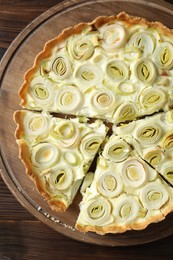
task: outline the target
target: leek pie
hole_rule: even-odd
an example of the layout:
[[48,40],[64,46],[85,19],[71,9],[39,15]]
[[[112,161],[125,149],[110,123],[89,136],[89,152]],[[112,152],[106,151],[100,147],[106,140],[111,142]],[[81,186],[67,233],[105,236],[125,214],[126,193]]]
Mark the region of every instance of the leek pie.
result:
[[19,148],[19,157],[23,162],[27,172],[34,182],[38,190],[47,200],[52,209],[58,211],[65,211],[72,203],[79,188],[82,194],[82,200],[79,206],[80,212],[75,226],[78,230],[84,232],[92,231],[100,234],[124,232],[131,229],[138,230],[144,229],[151,223],[160,221],[173,210],[173,109],[173,31],[159,22],[150,22],[142,18],[131,16],[123,12],[115,16],[105,17],[99,17],[90,23],[81,23],[73,27],[65,29],[60,35],[46,43],[43,51],[37,55],[33,66],[25,75],[25,80],[19,91],[22,107],[26,109],[15,112],[14,117],[17,127],[15,135]]

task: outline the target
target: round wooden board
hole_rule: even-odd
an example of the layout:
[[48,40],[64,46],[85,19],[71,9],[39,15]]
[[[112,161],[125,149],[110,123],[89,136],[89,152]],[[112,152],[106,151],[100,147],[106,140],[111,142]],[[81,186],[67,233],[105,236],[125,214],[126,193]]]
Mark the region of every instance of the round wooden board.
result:
[[1,63],[1,70],[0,74],[1,82],[1,94],[0,98],[1,104],[0,124],[2,177],[11,191],[23,206],[29,210],[32,214],[55,230],[61,233],[77,240],[101,245],[114,246],[120,246],[141,244],[156,240],[167,236],[173,233],[172,223],[173,219],[173,214],[169,214],[165,220],[156,224],[152,224],[143,231],[129,231],[123,234],[118,234],[114,235],[110,234],[103,236],[92,233],[83,234],[74,229],[75,222],[79,211],[78,205],[81,198],[78,195],[72,206],[63,214],[54,212],[49,208],[45,200],[37,192],[33,184],[26,175],[24,166],[18,158],[18,148],[14,136],[16,126],[13,120],[13,114],[15,110],[20,109],[19,102],[18,91],[23,81],[23,75],[33,64],[35,56],[42,50],[45,43],[59,34],[64,28],[75,25],[80,22],[89,22],[98,16],[103,15],[108,15],[117,14],[122,11],[126,11],[128,14],[144,17],[151,21],[160,21],[170,28],[173,23],[173,7],[161,1],[149,2],[148,1],[112,0],[80,1],[75,0],[73,1],[66,1],[52,8],[32,22],[16,39],[12,44],[6,53]]

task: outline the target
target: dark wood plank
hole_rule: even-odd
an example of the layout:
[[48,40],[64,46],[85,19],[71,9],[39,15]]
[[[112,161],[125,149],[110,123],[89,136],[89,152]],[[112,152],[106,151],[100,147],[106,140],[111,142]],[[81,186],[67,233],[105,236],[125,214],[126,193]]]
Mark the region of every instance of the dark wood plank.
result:
[[4,220],[8,221],[11,220],[15,221],[24,220],[35,220],[35,217],[30,214],[14,197],[8,189],[3,181],[1,177],[0,178],[0,221]]
[[8,48],[10,44],[19,33],[33,20],[51,7],[57,4],[62,2],[62,0],[54,0],[44,1],[34,0],[28,1],[16,0],[18,1],[10,0],[0,0],[0,47],[7,48]]
[[2,237],[0,245],[0,260],[6,260],[2,257],[8,257],[12,260],[50,260],[48,259],[55,260],[75,260],[77,259],[88,260],[89,258],[99,260],[105,259],[114,260],[120,260],[125,259],[132,260],[136,259],[145,260],[157,260],[155,259],[164,260],[171,260],[173,255],[172,246],[170,246],[173,242],[173,236],[159,241],[160,242],[154,242],[147,245],[138,246],[121,248],[119,247],[114,248],[97,246],[83,243],[72,240],[52,230],[42,223],[29,221],[11,222],[0,221],[0,225],[1,237]]
[[0,48],[0,61],[6,51],[6,48]]

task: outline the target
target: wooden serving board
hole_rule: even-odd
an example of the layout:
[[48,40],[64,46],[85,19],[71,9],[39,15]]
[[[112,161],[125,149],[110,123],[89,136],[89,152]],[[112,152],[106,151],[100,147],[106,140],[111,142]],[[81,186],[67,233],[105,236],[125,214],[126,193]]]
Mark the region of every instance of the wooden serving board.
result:
[[77,0],[72,1],[66,1],[52,8],[32,22],[16,39],[9,48],[1,63],[1,68],[0,75],[1,81],[0,112],[0,128],[1,150],[1,160],[2,176],[9,189],[22,205],[37,218],[59,232],[70,237],[78,240],[101,245],[116,246],[141,244],[156,240],[167,236],[173,233],[173,226],[172,228],[173,217],[172,213],[167,216],[165,220],[156,224],[152,224],[143,231],[129,231],[123,234],[109,235],[102,236],[92,233],[83,234],[74,229],[75,222],[79,211],[78,205],[80,200],[80,196],[78,196],[72,206],[68,209],[66,213],[57,213],[52,211],[48,206],[44,198],[39,195],[33,184],[25,173],[25,169],[23,164],[18,158],[18,148],[14,136],[16,126],[13,120],[13,114],[15,110],[20,109],[19,102],[18,91],[23,81],[23,75],[33,64],[35,56],[43,49],[45,43],[59,34],[64,28],[72,26],[80,22],[89,22],[98,16],[103,15],[108,15],[117,14],[122,11],[126,11],[128,14],[144,17],[151,21],[160,21],[170,28],[173,24],[173,6],[162,1],[122,0],[97,0],[95,1]]

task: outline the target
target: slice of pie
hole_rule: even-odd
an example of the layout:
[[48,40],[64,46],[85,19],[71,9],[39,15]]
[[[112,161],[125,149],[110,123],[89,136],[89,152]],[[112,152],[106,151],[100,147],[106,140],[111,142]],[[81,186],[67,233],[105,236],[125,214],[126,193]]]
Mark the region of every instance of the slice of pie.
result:
[[25,165],[27,172],[34,181],[38,190],[47,200],[52,209],[59,211],[65,211],[72,202],[84,177],[90,166],[97,152],[105,137],[107,130],[106,126],[102,122],[98,120],[91,124],[85,123],[80,123],[79,118],[71,119],[54,118],[47,113],[35,113],[27,111],[17,111],[14,117],[17,124],[16,137],[20,152],[19,156]]
[[118,136],[122,136],[127,142],[131,144],[141,157],[146,161],[153,167],[173,186],[173,110],[168,112],[164,113],[157,114],[137,121],[134,121],[128,124],[124,124],[118,127],[114,125],[114,131]]
[[168,213],[173,210],[173,189],[160,177],[158,173],[143,160],[139,158],[138,154],[122,139],[114,135],[112,135],[106,144],[101,155],[98,159],[97,167],[95,172],[93,181],[90,187],[86,189],[82,202],[80,204],[80,213],[76,224],[76,228],[81,231],[84,232],[92,231],[102,235],[108,233],[120,233],[131,229],[138,230],[146,228],[148,224],[162,220],[163,220]]
[[[90,23],[81,23],[73,27],[65,29],[60,35],[46,43],[43,51],[37,55],[33,66],[25,75],[24,82],[19,91],[22,106],[27,111],[17,111],[14,116],[17,126],[16,137],[20,152],[19,157],[23,162],[27,172],[33,180],[38,190],[47,200],[52,209],[58,211],[65,211],[72,202],[81,184],[83,199],[80,205],[80,212],[76,225],[77,229],[84,232],[93,231],[101,234],[122,232],[132,229],[138,230],[143,229],[149,224],[164,219],[167,214],[173,211],[173,191],[171,185],[173,181],[173,51],[173,31],[158,22],[149,22],[143,18],[135,17],[122,12],[116,16],[105,17],[99,17]],[[98,157],[95,164],[96,172],[87,173],[95,157]]]
[[100,17],[89,23],[82,23],[72,28],[64,30],[59,36],[47,43],[44,50],[37,56],[33,68],[26,73],[24,83],[20,90],[21,104],[23,107],[35,110],[44,110],[52,112],[68,113],[75,115],[107,119],[112,122],[117,123],[135,119],[144,115],[148,115],[161,110],[168,111],[173,105],[172,85],[173,75],[173,32],[158,22],[154,23],[148,22],[144,19],[130,16],[123,12],[117,16],[105,17]]

